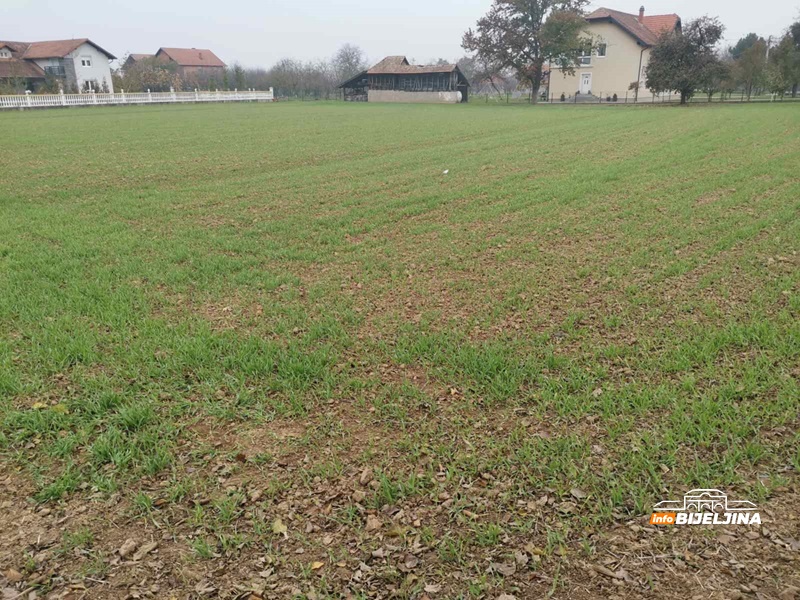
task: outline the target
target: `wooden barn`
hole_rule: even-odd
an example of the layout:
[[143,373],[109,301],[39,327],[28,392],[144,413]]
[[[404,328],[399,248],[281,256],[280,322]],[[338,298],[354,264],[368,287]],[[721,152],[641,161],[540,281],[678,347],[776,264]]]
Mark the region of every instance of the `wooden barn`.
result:
[[389,56],[370,68],[344,82],[340,86],[346,101],[452,103],[467,102],[469,94],[469,83],[456,64],[435,65],[411,65],[405,56]]

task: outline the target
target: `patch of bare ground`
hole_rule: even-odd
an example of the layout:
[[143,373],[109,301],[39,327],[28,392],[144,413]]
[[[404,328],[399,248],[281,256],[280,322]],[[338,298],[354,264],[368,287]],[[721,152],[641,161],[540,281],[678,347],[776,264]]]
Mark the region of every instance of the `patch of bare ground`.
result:
[[[217,550],[213,561],[200,559],[189,550],[193,542],[212,533],[191,524],[193,505],[212,510],[214,499],[197,498],[182,504],[157,506],[147,518],[133,516],[130,498],[117,494],[108,499],[76,497],[53,506],[37,506],[26,499],[31,490],[15,473],[2,473],[6,496],[3,501],[4,526],[0,538],[1,586],[5,598],[256,598],[319,597],[325,592],[337,597],[391,598],[403,593],[418,598],[450,598],[476,585],[488,599],[508,594],[518,598],[652,598],[793,599],[800,585],[800,524],[795,508],[800,497],[796,480],[779,489],[759,506],[763,526],[652,527],[645,516],[631,519],[619,514],[609,523],[594,525],[583,522],[589,501],[579,489],[562,498],[552,493],[508,504],[509,483],[488,473],[454,487],[446,482],[445,473],[425,495],[410,497],[376,508],[367,501],[377,487],[374,471],[348,468],[338,478],[312,479],[308,484],[286,488],[266,500],[256,479],[246,489],[227,480],[219,489],[242,491],[236,529],[250,533],[259,522],[264,531],[232,553]],[[90,543],[70,548],[62,534],[91,531]],[[497,527],[501,534],[489,543],[477,542],[487,523]],[[260,479],[262,487],[273,475],[265,471]],[[562,541],[554,547],[549,542],[555,532]],[[534,523],[525,532],[518,530],[522,522]]]
[[717,189],[698,197],[695,202],[695,205],[702,206],[715,203],[721,199],[737,192],[735,188],[730,189]]

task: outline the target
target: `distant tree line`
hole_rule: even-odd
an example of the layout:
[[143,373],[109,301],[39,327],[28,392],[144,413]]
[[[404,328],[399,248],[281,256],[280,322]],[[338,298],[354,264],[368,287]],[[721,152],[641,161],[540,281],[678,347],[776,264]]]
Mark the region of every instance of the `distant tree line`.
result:
[[[263,90],[272,87],[278,97],[309,99],[328,99],[338,97],[338,84],[367,68],[367,60],[363,51],[355,45],[344,44],[331,58],[306,62],[289,58],[282,59],[270,68],[247,68],[236,62],[228,66],[218,76],[200,75],[189,79],[181,77],[176,65],[153,58],[142,59],[127,67],[116,70],[114,74],[114,88],[132,92],[141,92],[149,90],[153,92],[175,91],[208,90],[237,90],[256,89]],[[120,63],[125,66],[124,58]]]
[[687,24],[682,31],[665,35],[653,49],[647,71],[647,86],[655,92],[680,91],[682,102],[686,102],[699,91],[705,94],[710,102],[715,94],[738,94],[748,99],[766,92],[781,97],[786,95],[797,96],[800,83],[800,21],[793,23],[778,40],[766,39],[753,33],[744,36],[734,46],[719,50],[718,45],[724,29],[717,18],[702,17]]

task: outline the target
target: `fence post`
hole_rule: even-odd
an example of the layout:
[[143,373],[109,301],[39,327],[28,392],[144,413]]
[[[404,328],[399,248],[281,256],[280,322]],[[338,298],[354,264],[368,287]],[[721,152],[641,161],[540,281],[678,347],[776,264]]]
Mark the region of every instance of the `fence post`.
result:
[[66,100],[63,88],[60,88],[59,90],[60,102],[62,106],[66,106]]
[[26,99],[26,103],[29,107],[30,106],[32,105],[30,95],[31,95],[31,91],[29,90],[25,90]]
[[121,103],[124,104],[126,103],[125,90],[123,89],[121,89]]
[[149,88],[147,91],[148,98],[148,102],[152,102],[152,98],[151,91]]
[[172,101],[174,102],[177,100],[174,87],[172,86],[170,86],[170,96]]
[[97,105],[95,104],[99,103],[97,101],[97,97],[95,91],[94,89],[90,90],[91,96],[92,94],[93,104]]

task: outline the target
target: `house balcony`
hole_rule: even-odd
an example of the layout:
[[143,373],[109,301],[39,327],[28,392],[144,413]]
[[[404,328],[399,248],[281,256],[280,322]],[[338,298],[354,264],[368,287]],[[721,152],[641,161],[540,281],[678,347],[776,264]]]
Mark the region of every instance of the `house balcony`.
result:
[[65,67],[62,65],[57,66],[48,66],[44,67],[45,75],[56,78],[60,78],[62,79],[66,77]]

